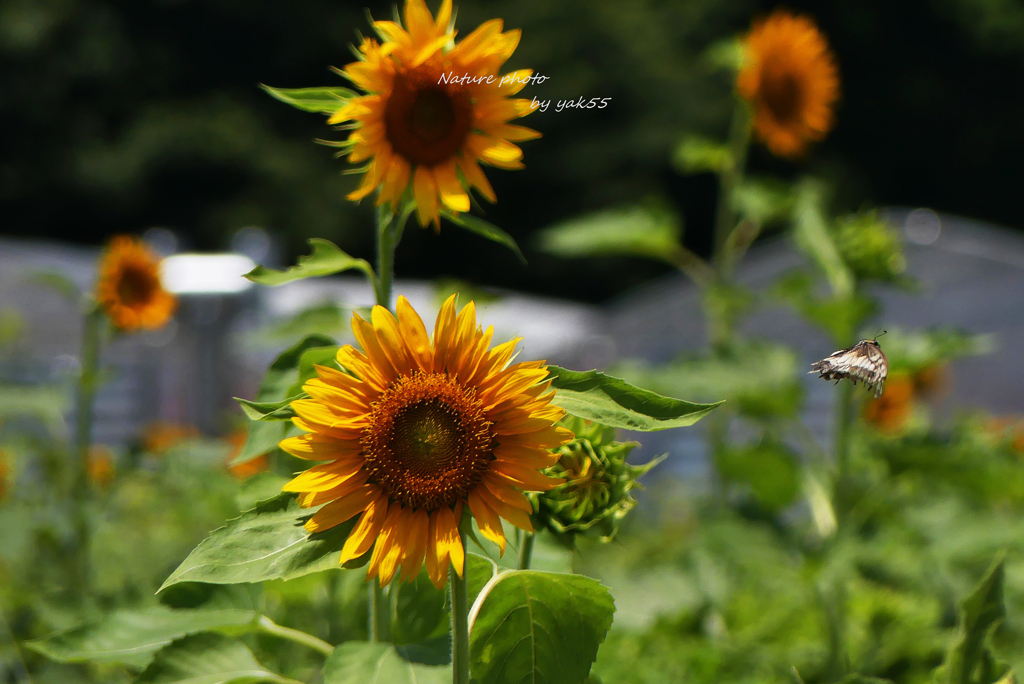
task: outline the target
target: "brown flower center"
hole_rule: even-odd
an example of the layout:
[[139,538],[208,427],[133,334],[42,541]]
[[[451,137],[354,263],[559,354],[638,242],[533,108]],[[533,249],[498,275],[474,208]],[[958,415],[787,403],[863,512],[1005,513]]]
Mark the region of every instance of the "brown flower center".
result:
[[425,66],[395,75],[392,91],[385,106],[384,119],[387,138],[396,152],[412,164],[434,166],[454,156],[461,148],[470,132],[472,109],[469,93],[460,87],[438,82],[442,72],[438,68]]
[[783,124],[795,122],[798,118],[802,107],[803,93],[800,81],[794,73],[785,65],[768,61],[762,70],[761,81],[761,98],[775,120]]
[[148,303],[154,292],[159,286],[159,282],[155,274],[149,269],[137,266],[126,266],[122,271],[118,280],[116,289],[118,298],[121,304],[128,307],[137,307]]
[[464,500],[486,471],[492,458],[492,423],[486,419],[474,388],[465,387],[448,374],[417,372],[394,381],[372,405],[370,421],[361,438],[367,470],[371,473],[371,480],[380,485],[389,496],[407,507],[434,509]]

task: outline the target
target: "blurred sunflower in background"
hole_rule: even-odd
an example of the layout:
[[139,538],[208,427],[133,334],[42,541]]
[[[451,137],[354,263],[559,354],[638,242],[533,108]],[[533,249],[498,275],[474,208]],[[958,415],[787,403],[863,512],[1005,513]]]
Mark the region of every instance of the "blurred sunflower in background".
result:
[[104,488],[112,483],[116,474],[116,470],[113,451],[109,447],[102,445],[95,445],[89,449],[86,466],[88,478],[97,486]]
[[164,326],[176,310],[177,298],[163,288],[160,275],[160,258],[139,239],[129,236],[118,236],[113,239],[101,258],[96,293],[97,302],[117,328],[129,332],[141,329],[156,329]]
[[825,38],[810,17],[794,15],[784,10],[777,10],[766,18],[755,22],[744,42],[744,61],[736,82],[737,92],[751,104],[753,112],[753,129],[757,137],[778,157],[795,157],[803,153],[810,142],[823,139],[834,123],[833,107],[839,96],[839,78],[835,58]]
[[490,203],[497,200],[479,162],[506,169],[522,169],[522,150],[514,143],[539,137],[540,133],[508,122],[531,112],[530,100],[508,98],[523,88],[533,71],[521,69],[503,80],[498,71],[518,46],[520,30],[502,32],[502,19],[489,20],[456,44],[451,0],[444,0],[435,19],[422,0],[406,0],[403,25],[387,20],[372,23],[382,42],[366,37],[359,48],[360,61],[351,63],[339,72],[368,94],[351,99],[327,120],[331,125],[349,121],[348,160],[354,164],[370,160],[359,188],[347,197],[359,201],[380,186],[377,204],[398,205],[411,185],[421,226],[432,222],[438,227],[442,207],[454,213],[469,211],[468,187],[475,187]]
[[341,370],[317,365],[318,377],[303,385],[310,398],[292,402],[296,425],[309,433],[281,441],[281,449],[300,458],[327,462],[304,471],[283,488],[298,493],[302,507],[322,506],[305,524],[310,533],[325,530],[362,514],[341,551],[341,564],[372,550],[367,576],[389,584],[401,565],[403,582],[416,577],[424,564],[434,585],[443,587],[450,563],[461,577],[465,557],[459,529],[465,505],[476,519],[481,533],[505,551],[501,519],[530,532],[533,506],[523,491],[545,491],[562,483],[539,472],[560,458],[547,450],[573,439],[572,431],[554,425],[565,413],[553,404],[544,361],[511,363],[519,337],[489,349],[494,330],[478,327],[473,301],[457,313],[454,295],[441,306],[431,341],[419,316],[404,297],[397,298],[397,318],[382,306],[375,306],[369,323],[355,313],[352,327],[362,350],[346,345],[336,354]]

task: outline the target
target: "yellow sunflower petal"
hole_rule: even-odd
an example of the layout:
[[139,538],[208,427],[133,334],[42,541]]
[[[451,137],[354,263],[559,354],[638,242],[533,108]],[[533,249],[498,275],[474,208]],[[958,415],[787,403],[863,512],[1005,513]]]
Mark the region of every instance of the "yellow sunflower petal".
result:
[[365,485],[342,499],[329,503],[319,510],[306,522],[305,529],[311,533],[320,532],[347,521],[365,509],[380,494],[380,489],[375,485]]
[[401,581],[408,581],[418,575],[423,564],[424,556],[427,548],[429,527],[429,513],[422,507],[414,512],[409,522],[409,532],[407,540],[407,547],[401,561],[402,569]]
[[480,494],[477,487],[470,491],[468,498],[469,505],[473,515],[476,519],[479,528],[482,535],[489,540],[498,545],[500,555],[503,555],[506,547],[506,541],[500,519],[497,513],[489,507]]
[[338,563],[343,564],[364,554],[373,545],[380,533],[387,513],[388,505],[387,495],[379,495],[376,499],[367,505],[359,521],[347,538]]
[[433,362],[430,341],[425,327],[422,320],[405,297],[400,295],[397,299],[396,309],[400,333],[406,344],[409,352],[419,368],[426,373],[432,370]]
[[311,467],[294,478],[282,487],[282,491],[293,492],[319,492],[334,488],[352,477],[362,468],[364,461],[360,457],[333,461],[329,463]]

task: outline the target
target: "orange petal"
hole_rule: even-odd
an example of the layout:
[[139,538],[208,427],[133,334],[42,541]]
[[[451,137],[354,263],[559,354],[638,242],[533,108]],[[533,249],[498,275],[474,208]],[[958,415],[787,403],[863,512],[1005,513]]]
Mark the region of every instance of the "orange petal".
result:
[[478,487],[477,490],[482,498],[494,511],[517,527],[530,532],[534,531],[529,515],[523,511],[507,504],[493,495],[490,490],[485,487]]
[[438,511],[437,536],[438,548],[444,548],[444,556],[451,559],[451,563],[459,577],[463,577],[464,563],[464,550],[459,533],[457,520],[454,512],[446,506],[442,506]]
[[427,547],[429,527],[429,513],[422,507],[414,512],[409,522],[409,531],[407,539],[405,552],[401,560],[402,570],[401,581],[405,582],[417,576],[423,564],[424,556]]
[[457,295],[453,293],[444,303],[439,311],[435,325],[433,340],[434,352],[434,372],[444,372],[448,354],[455,328],[455,304]]
[[506,541],[500,519],[497,513],[487,505],[477,490],[478,487],[470,491],[468,497],[469,506],[478,524],[480,530],[484,537],[498,545],[500,554],[503,555],[506,547]]
[[382,349],[400,376],[407,374],[412,370],[412,361],[409,357],[397,320],[392,313],[382,306],[377,305],[373,308],[371,318],[374,331]]
[[282,491],[293,492],[312,492],[325,491],[341,484],[356,474],[363,466],[365,462],[363,458],[342,459],[326,464],[314,466],[301,473],[283,486]]
[[375,485],[365,485],[342,499],[329,503],[319,510],[306,522],[305,527],[309,532],[314,533],[328,529],[346,521],[365,509],[380,493],[380,488]]
[[433,175],[429,169],[419,164],[415,171],[413,181],[414,185],[413,189],[417,207],[417,214],[421,225],[425,226],[433,220],[437,219],[439,214],[436,182]]
[[526,491],[547,491],[565,482],[564,478],[556,478],[547,476],[533,469],[500,461],[493,461],[489,471],[500,477],[507,479],[509,483]]
[[379,565],[383,559],[390,550],[392,541],[394,537],[395,526],[394,523],[400,517],[402,509],[401,504],[395,503],[388,506],[387,514],[380,533],[374,546],[374,549],[369,562],[367,572],[367,579],[371,579],[375,577],[379,574]]
[[380,562],[379,568],[381,585],[386,585],[390,583],[394,576],[400,561],[407,547],[410,526],[413,510],[406,508],[401,508],[401,513],[393,523],[394,529],[389,537],[390,541],[390,546]]
[[362,555],[373,545],[379,535],[387,513],[388,505],[388,497],[382,494],[367,506],[357,524],[347,538],[338,563],[343,564]]
[[477,188],[486,199],[492,203],[496,202],[496,195],[484,173],[477,162],[475,158],[462,156],[457,162],[460,169],[471,186]]
[[340,440],[317,433],[308,433],[283,440],[278,444],[279,448],[292,455],[307,460],[322,461],[347,458],[358,455],[362,448],[358,441],[350,440]]
[[469,197],[458,178],[455,169],[455,162],[453,161],[448,164],[440,165],[434,168],[434,174],[440,194],[441,202],[451,209],[456,212],[468,212],[470,208]]
[[402,337],[411,356],[423,372],[431,372],[433,368],[432,352],[428,335],[422,320],[405,297],[400,295],[397,300],[396,308],[399,328]]
[[318,491],[306,492],[302,494],[301,506],[306,508],[320,505],[338,499],[344,498],[367,483],[370,473],[365,470],[361,470],[351,477],[339,484],[329,489]]
[[506,481],[502,480],[489,471],[483,475],[482,481],[487,490],[497,499],[509,505],[519,509],[528,514],[534,513],[531,502],[522,492],[517,490]]
[[371,363],[390,383],[399,373],[386,354],[371,324],[363,319],[357,313],[353,313],[352,324],[353,331],[362,348],[364,353]]

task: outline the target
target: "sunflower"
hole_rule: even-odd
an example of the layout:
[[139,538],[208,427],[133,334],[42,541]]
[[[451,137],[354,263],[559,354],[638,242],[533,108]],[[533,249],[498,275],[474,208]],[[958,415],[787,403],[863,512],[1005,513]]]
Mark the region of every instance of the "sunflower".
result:
[[833,124],[833,107],[839,96],[839,78],[834,56],[825,39],[811,18],[777,10],[767,18],[756,22],[745,40],[745,58],[736,83],[738,93],[752,105],[754,132],[774,154],[784,157],[794,157],[802,154],[809,142],[823,139]]
[[398,205],[411,183],[420,225],[438,224],[441,206],[454,213],[469,211],[470,203],[466,187],[474,187],[492,203],[497,199],[478,162],[506,169],[522,169],[522,150],[513,143],[540,137],[536,131],[507,122],[532,112],[530,99],[507,99],[521,90],[531,78],[532,70],[520,70],[502,77],[498,71],[519,44],[520,30],[504,31],[502,19],[489,20],[456,44],[451,20],[452,0],[444,0],[435,20],[422,0],[406,0],[403,23],[377,20],[373,25],[382,42],[365,38],[359,49],[360,59],[339,72],[368,94],[351,99],[327,120],[330,124],[350,122],[346,127],[353,129],[344,147],[350,151],[348,161],[355,163],[370,160],[360,186],[347,197],[358,201],[380,186],[377,204]]
[[511,363],[519,337],[489,349],[494,330],[478,327],[473,301],[456,314],[454,294],[441,306],[431,342],[423,323],[404,296],[397,299],[397,318],[381,306],[374,307],[370,323],[354,314],[353,329],[362,351],[346,345],[338,351],[337,361],[344,371],[317,365],[318,377],[303,385],[310,398],[292,402],[296,425],[309,433],[281,441],[281,449],[300,458],[327,461],[303,472],[283,487],[285,491],[299,492],[302,507],[323,506],[306,522],[306,530],[317,533],[361,515],[342,548],[341,564],[372,550],[367,576],[389,584],[401,565],[403,582],[417,576],[424,563],[434,585],[443,587],[450,562],[462,577],[464,554],[459,527],[465,505],[476,519],[481,533],[504,550],[506,542],[500,519],[531,532],[532,505],[522,491],[546,491],[563,482],[538,472],[559,459],[547,450],[572,440],[572,431],[554,425],[565,411],[549,403],[553,397],[543,361]]
[[99,304],[117,328],[128,331],[140,329],[155,329],[164,326],[176,309],[177,303],[176,297],[164,289],[161,283],[158,257],[138,239],[128,236],[116,236],[111,242],[100,262],[96,297]]

